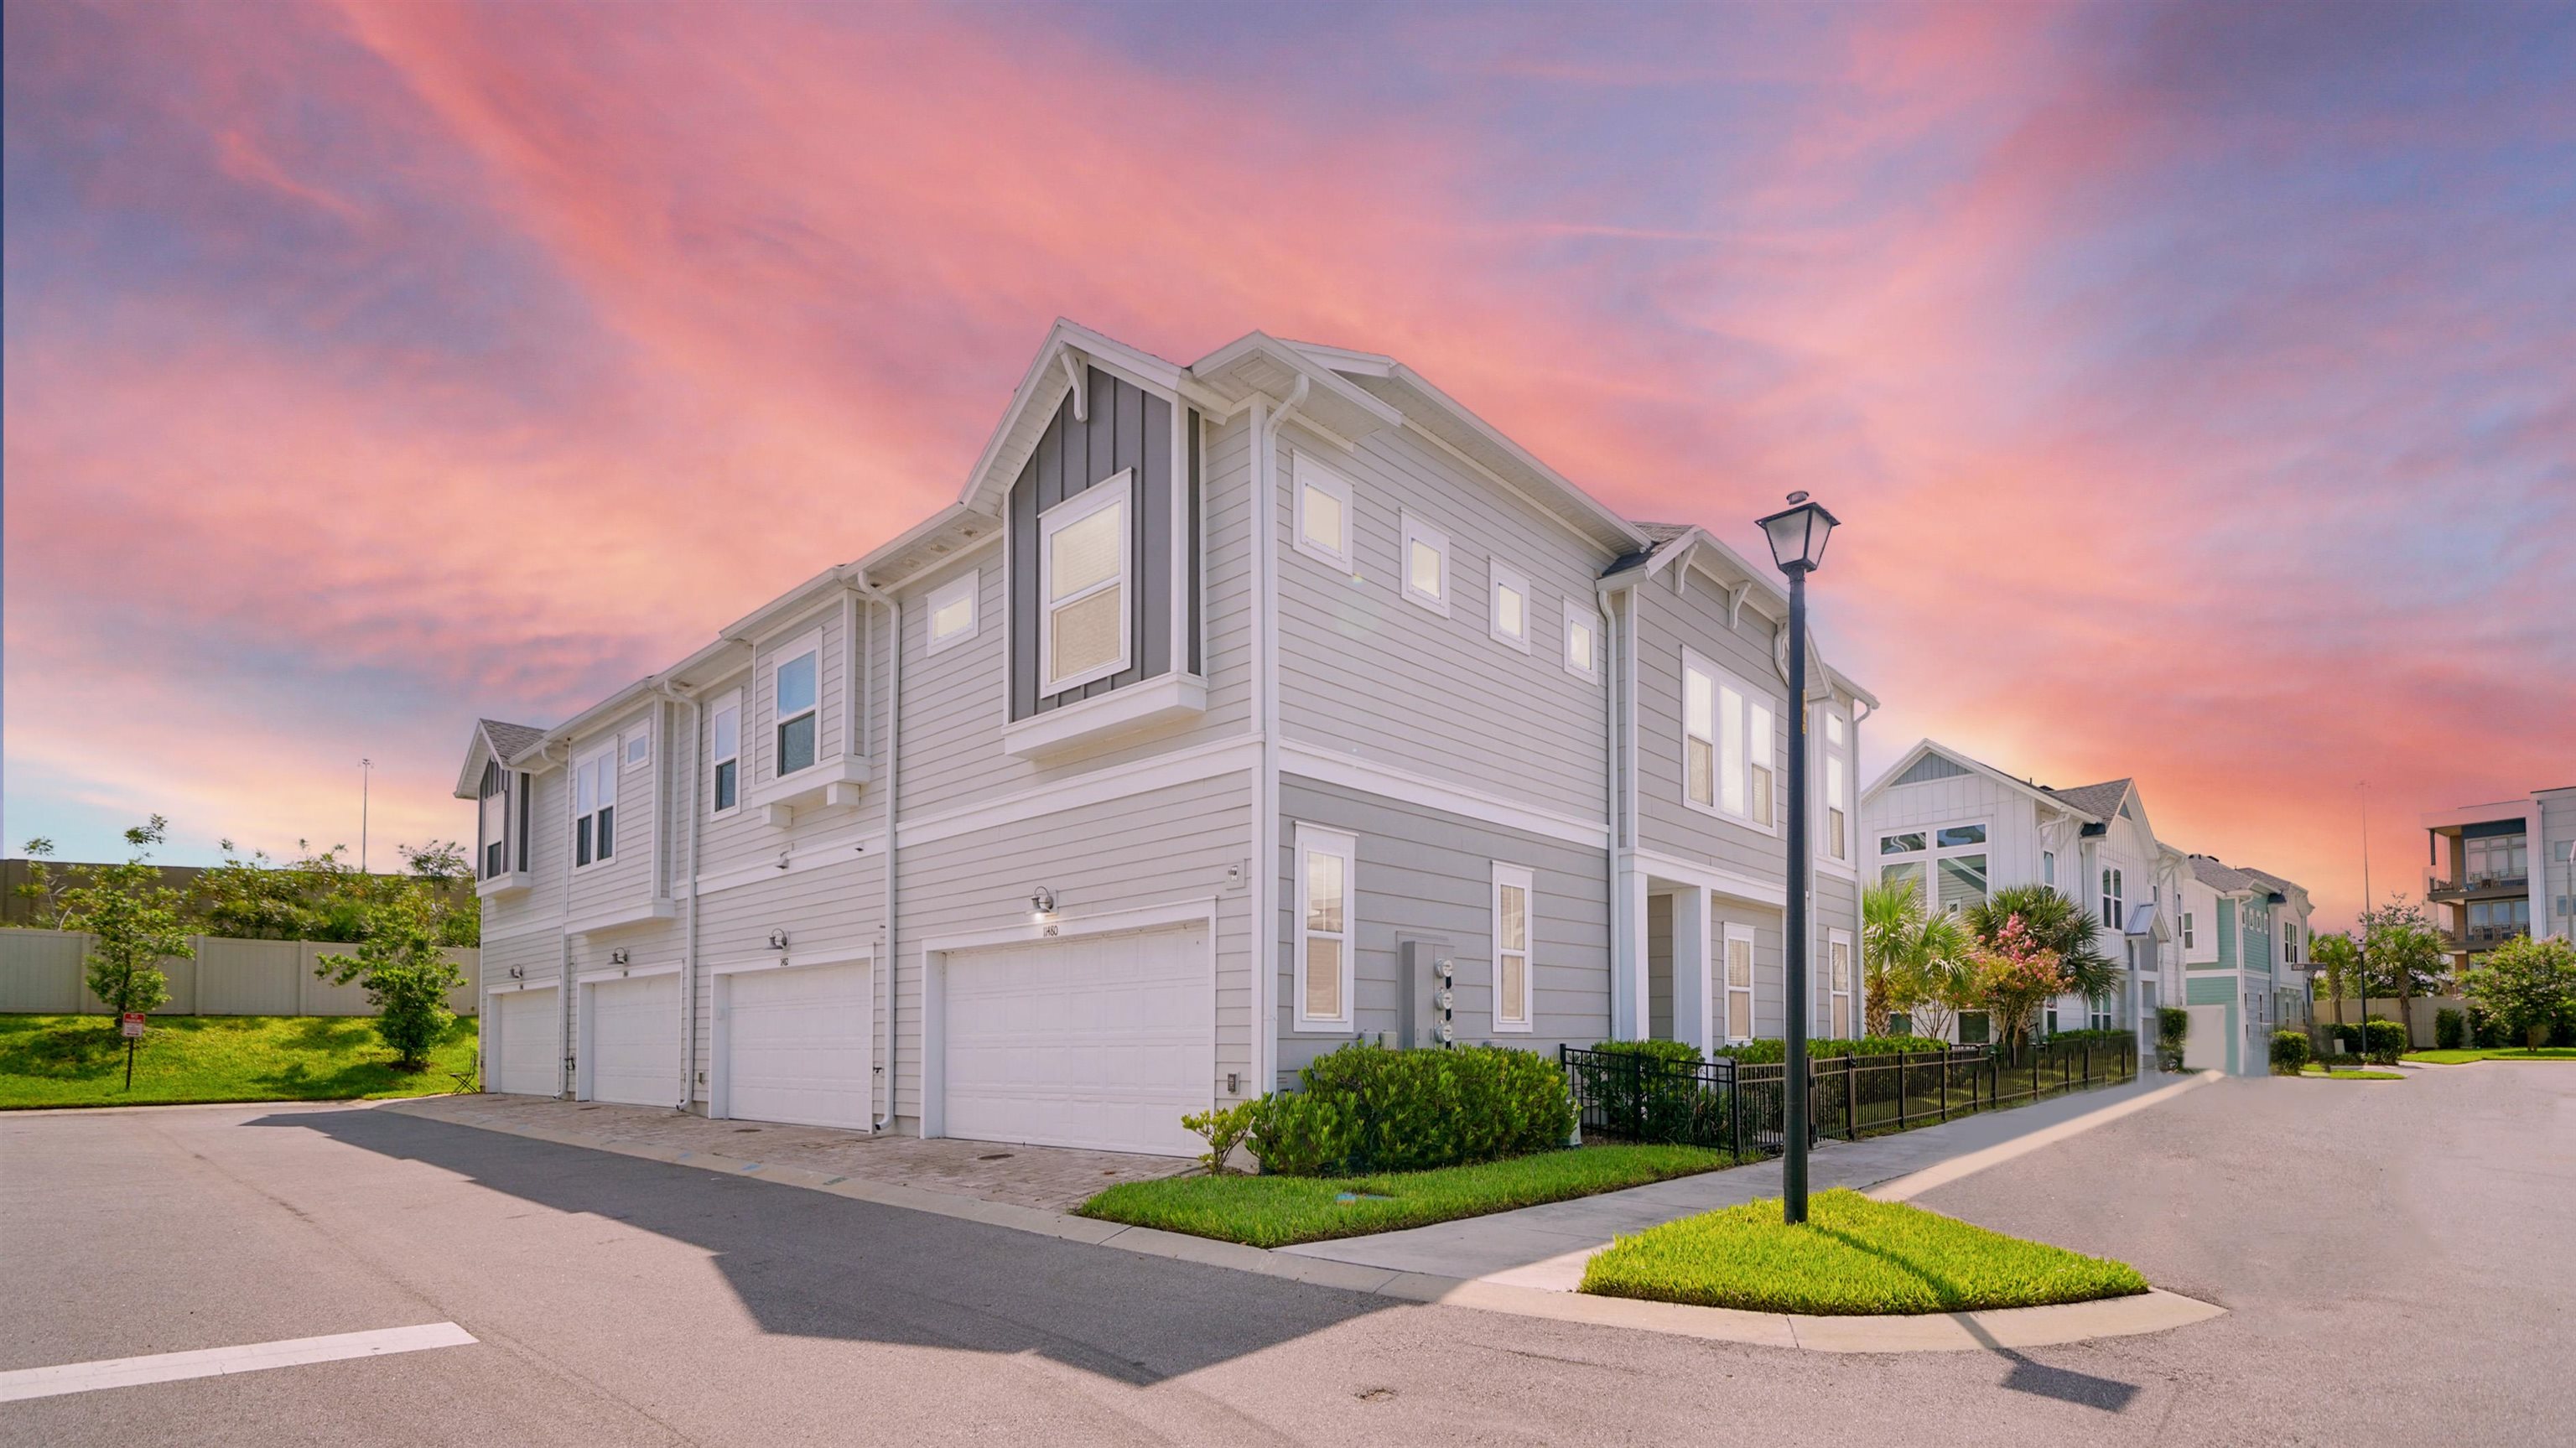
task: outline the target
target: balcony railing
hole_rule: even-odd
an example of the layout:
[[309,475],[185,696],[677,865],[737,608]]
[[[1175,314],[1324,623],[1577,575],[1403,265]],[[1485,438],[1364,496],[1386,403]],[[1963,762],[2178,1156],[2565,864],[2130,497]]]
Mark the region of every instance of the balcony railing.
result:
[[2437,902],[2454,901],[2489,893],[2508,895],[2527,893],[2530,880],[2526,874],[2515,876],[2486,875],[2468,876],[2459,880],[2434,882],[2426,891],[2427,900]]
[[2448,948],[2454,951],[2473,951],[2493,948],[2516,938],[2529,936],[2531,932],[2527,925],[2487,925],[2468,927],[2460,930],[2445,932]]

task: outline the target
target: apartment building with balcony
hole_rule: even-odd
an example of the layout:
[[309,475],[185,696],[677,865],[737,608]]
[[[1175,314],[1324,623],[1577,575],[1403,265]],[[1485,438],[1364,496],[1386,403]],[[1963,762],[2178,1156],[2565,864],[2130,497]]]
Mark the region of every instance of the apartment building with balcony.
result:
[[2422,818],[2429,839],[2423,893],[2445,942],[2454,975],[2476,964],[2481,955],[2519,936],[2548,936],[2576,940],[2576,785],[2531,791],[2521,798],[2430,813]]

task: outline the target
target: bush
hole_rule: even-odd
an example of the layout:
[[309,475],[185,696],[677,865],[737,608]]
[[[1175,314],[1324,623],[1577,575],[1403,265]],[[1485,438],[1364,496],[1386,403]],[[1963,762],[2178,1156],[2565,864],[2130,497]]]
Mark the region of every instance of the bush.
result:
[[2160,1069],[2170,1072],[2182,1071],[2189,1024],[2189,1011],[2182,1007],[2160,1007],[2157,1013],[2158,1035],[2157,1058]]
[[1554,1059],[1510,1048],[1394,1049],[1355,1042],[1313,1062],[1300,1073],[1302,1091],[1266,1098],[1248,1142],[1266,1172],[1284,1175],[1333,1175],[1422,1170],[1520,1156],[1562,1145],[1575,1131],[1575,1107],[1563,1072]]
[[2363,1053],[2367,1060],[2376,1064],[2395,1064],[2408,1048],[2407,1034],[2402,1026],[2374,1015],[2364,1022],[2365,1041]]
[[1211,1175],[1227,1175],[1232,1169],[1228,1163],[1234,1152],[1248,1138],[1260,1122],[1261,1103],[1256,1099],[1182,1117],[1182,1125],[1208,1142],[1210,1149],[1199,1158]]
[[[1821,1038],[1808,1041],[1808,1054],[1811,1060],[1904,1053],[1946,1052],[1954,1048],[1951,1043],[1926,1037],[1893,1035],[1858,1038]],[[1786,1059],[1786,1040],[1764,1039],[1723,1047],[1711,1052],[1712,1057],[1726,1057],[1746,1065],[1781,1063]]]
[[1580,1064],[1585,1099],[1596,1111],[1605,1133],[1640,1142],[1716,1145],[1727,1141],[1724,1096],[1707,1088],[1696,1070],[1703,1060],[1695,1048],[1681,1041],[1600,1041],[1591,1048],[1597,1058]]
[[2436,1045],[2438,1049],[2449,1050],[2463,1049],[2465,1041],[2465,1019],[2462,1011],[2452,1008],[2441,1008],[2436,1015]]
[[2134,1039],[2132,1033],[2124,1028],[2096,1029],[2087,1028],[2059,1032],[2046,1038],[2045,1044],[2070,1048],[2088,1045],[2103,1047],[2125,1047]]
[[2305,1034],[2296,1030],[2280,1029],[2272,1034],[2270,1046],[2270,1064],[2273,1075],[2297,1075],[2310,1061],[2312,1054],[2311,1043]]
[[2509,1034],[2501,1020],[2478,1004],[2472,1003],[2467,1007],[2470,1044],[2478,1049],[2497,1049],[2510,1046]]

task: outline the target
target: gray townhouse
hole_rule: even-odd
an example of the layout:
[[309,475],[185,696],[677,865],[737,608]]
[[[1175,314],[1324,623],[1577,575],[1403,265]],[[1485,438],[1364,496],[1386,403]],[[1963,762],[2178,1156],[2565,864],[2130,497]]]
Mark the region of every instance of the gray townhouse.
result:
[[[1876,701],[1811,650],[1811,698],[1786,700],[1786,596],[1777,574],[1698,528],[1622,518],[1393,358],[1249,335],[1185,367],[1060,322],[1033,360],[953,506],[725,627],[702,649],[551,728],[480,721],[457,790],[478,803],[488,1089],[656,1105],[721,1117],[1155,1153],[1191,1152],[1181,1115],[1292,1084],[1299,1066],[1353,1039],[1486,1041],[1538,1050],[1646,1035],[1709,1044],[1780,1034],[1795,1007],[1823,1034],[1858,1031],[1857,731]],[[1813,998],[1794,1007],[1782,989],[1789,708],[1810,709],[1816,849]]]

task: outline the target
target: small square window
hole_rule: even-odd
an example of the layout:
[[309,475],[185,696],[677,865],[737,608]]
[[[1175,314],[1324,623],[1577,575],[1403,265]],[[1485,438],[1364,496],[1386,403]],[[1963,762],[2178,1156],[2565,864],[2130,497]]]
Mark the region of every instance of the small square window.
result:
[[1401,519],[1402,591],[1406,599],[1445,617],[1449,612],[1449,544],[1445,535],[1428,527],[1408,513]]
[[1344,572],[1352,571],[1352,490],[1349,481],[1302,453],[1293,456],[1294,516],[1293,543],[1296,550]]
[[623,757],[625,765],[631,768],[648,763],[650,758],[650,736],[649,727],[640,727],[625,737]]
[[1603,633],[1598,613],[1590,607],[1569,598],[1564,602],[1564,666],[1568,671],[1595,679],[1600,677],[1600,653]]
[[927,653],[933,656],[975,637],[979,631],[980,571],[971,571],[932,592],[928,601],[929,615]]
[[1491,605],[1490,634],[1498,641],[1523,652],[1529,651],[1530,593],[1526,578],[1498,559],[1489,559]]

